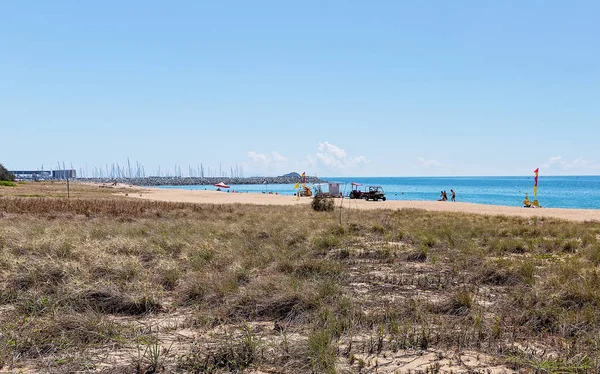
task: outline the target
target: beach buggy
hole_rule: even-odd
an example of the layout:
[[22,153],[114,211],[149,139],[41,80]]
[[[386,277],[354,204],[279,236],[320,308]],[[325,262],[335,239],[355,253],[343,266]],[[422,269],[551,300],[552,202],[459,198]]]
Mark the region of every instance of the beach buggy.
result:
[[386,199],[383,188],[380,186],[369,186],[367,192],[366,190],[363,194],[363,198],[367,200],[377,201],[379,200],[386,201]]
[[380,200],[385,201],[386,199],[383,188],[380,186],[370,186],[364,189],[366,190],[362,192],[359,187],[363,186],[361,184],[352,182],[352,189],[349,195],[349,199],[361,199],[377,201]]

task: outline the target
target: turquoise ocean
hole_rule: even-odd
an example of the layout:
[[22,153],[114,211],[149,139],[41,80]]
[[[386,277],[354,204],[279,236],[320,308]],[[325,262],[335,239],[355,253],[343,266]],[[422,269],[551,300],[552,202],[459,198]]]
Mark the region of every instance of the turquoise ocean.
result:
[[[512,177],[355,177],[351,178],[341,177],[323,177],[327,181],[340,183],[340,190],[346,197],[351,190],[351,182],[361,183],[366,186],[375,185],[382,186],[389,200],[431,201],[439,199],[441,190],[445,190],[450,198],[450,189],[455,189],[457,196],[457,201],[484,204],[511,206],[521,206],[526,192],[533,201],[533,177]],[[538,183],[538,193],[537,198],[543,207],[566,208],[600,209],[600,176],[540,176]],[[258,193],[277,193],[281,195],[294,195],[293,184],[260,184],[258,185],[231,185],[232,189],[239,192]],[[193,190],[216,190],[214,186],[161,186],[161,188],[171,188]]]

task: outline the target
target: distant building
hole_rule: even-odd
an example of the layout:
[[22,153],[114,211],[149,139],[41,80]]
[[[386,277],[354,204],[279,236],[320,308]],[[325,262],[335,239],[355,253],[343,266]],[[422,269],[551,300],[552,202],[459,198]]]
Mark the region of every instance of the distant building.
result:
[[24,170],[20,170],[8,171],[14,174],[17,179],[25,180],[54,179],[72,179],[76,178],[76,171],[71,169],[67,170],[63,170],[43,171],[38,170],[36,171]]
[[72,179],[76,178],[76,170],[69,169],[67,170],[53,170],[52,173],[52,178],[55,179]]
[[39,170],[37,171],[19,170],[16,170],[12,171],[8,171],[13,174],[14,174],[17,179],[30,179],[34,180],[41,179],[47,179],[51,178],[52,174],[50,171],[41,171]]

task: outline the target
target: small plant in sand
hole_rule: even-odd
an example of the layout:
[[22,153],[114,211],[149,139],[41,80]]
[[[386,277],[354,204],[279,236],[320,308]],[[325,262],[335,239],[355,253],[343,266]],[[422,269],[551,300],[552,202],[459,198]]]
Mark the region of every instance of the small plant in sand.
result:
[[313,199],[311,203],[313,210],[318,211],[333,211],[334,209],[334,199],[331,197],[326,196],[322,195],[316,195]]

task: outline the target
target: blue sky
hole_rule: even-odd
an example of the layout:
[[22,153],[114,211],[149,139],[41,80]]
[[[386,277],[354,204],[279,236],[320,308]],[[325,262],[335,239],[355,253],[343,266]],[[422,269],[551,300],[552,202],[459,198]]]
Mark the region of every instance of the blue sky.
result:
[[59,160],[79,170],[130,161],[143,164],[147,174],[174,169],[176,163],[186,174],[189,165],[228,169],[235,164],[243,166],[245,175],[276,174],[292,171],[327,176],[529,175],[538,165],[544,174],[600,174],[600,51],[598,47],[600,3],[595,1],[309,1],[297,2],[275,1],[22,1],[0,1],[0,161],[10,169],[53,168]]

